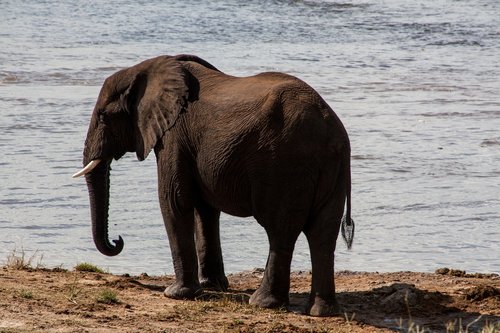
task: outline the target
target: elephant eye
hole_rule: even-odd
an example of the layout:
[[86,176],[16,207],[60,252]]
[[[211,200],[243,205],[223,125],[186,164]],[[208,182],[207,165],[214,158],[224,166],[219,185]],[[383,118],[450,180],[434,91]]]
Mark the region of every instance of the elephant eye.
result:
[[103,110],[99,110],[98,113],[98,121],[101,123],[106,123],[106,122],[108,118],[108,117],[105,111]]

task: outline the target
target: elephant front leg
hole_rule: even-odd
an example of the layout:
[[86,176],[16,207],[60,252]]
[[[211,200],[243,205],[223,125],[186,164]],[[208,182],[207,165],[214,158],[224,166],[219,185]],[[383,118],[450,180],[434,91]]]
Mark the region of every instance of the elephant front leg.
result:
[[194,203],[195,191],[193,184],[193,178],[190,160],[184,158],[177,143],[175,133],[170,135],[165,135],[162,143],[155,147],[158,171],[158,191],[160,206],[169,240],[175,274],[176,281],[164,291],[165,296],[177,299],[192,299],[201,293],[202,289],[198,279],[198,264],[195,243],[195,228],[194,213],[195,207]]
[[198,273],[200,283],[203,288],[219,291],[226,291],[228,288],[228,280],[225,275],[221,248],[219,226],[220,211],[217,210],[205,203],[201,203],[196,206],[195,213],[196,243],[196,249],[198,257],[199,270]]
[[165,296],[176,299],[193,299],[203,291],[198,279],[198,268],[194,236],[194,215],[193,211],[182,215],[176,215],[172,214],[169,208],[163,206],[171,206],[162,204],[162,211],[169,240],[172,255],[176,281],[171,285],[165,289],[164,294]]

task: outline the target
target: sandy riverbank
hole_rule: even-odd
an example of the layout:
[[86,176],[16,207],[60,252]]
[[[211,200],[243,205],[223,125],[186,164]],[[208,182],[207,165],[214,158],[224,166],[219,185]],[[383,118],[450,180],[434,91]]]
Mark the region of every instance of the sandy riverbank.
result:
[[310,274],[306,272],[293,273],[291,285],[291,305],[289,311],[258,309],[247,304],[249,296],[259,285],[262,272],[258,270],[229,275],[230,293],[207,293],[196,301],[177,301],[165,298],[161,292],[172,280],[171,276],[155,277],[144,276],[134,277],[97,273],[54,270],[18,270],[0,267],[0,332],[346,332],[392,332],[402,324],[408,328],[408,308],[413,323],[429,328],[434,332],[446,332],[445,323],[456,322],[455,328],[461,320],[462,327],[482,316],[478,322],[469,328],[470,333],[487,322],[500,324],[500,277],[496,275],[470,274],[443,270],[440,274],[407,272],[387,273],[371,273],[341,272],[336,275],[338,297],[346,312],[345,317],[315,318],[304,315],[310,283]]

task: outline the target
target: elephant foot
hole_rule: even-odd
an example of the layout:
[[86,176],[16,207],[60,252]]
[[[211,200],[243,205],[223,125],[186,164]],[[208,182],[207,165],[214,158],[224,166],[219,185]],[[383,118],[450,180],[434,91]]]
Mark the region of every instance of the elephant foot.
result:
[[217,291],[227,291],[229,286],[229,284],[228,280],[226,276],[222,275],[223,276],[209,277],[200,277],[200,283],[201,287],[208,290]]
[[193,299],[201,294],[203,290],[199,284],[195,284],[187,286],[177,282],[176,282],[166,288],[164,292],[164,295],[169,298],[178,299]]
[[268,292],[264,291],[259,287],[252,295],[249,300],[249,304],[264,308],[275,308],[286,307],[289,303],[288,294],[283,297],[279,297]]
[[343,310],[335,298],[328,300],[319,297],[314,297],[314,301],[308,313],[312,316],[323,317],[340,315],[343,314]]

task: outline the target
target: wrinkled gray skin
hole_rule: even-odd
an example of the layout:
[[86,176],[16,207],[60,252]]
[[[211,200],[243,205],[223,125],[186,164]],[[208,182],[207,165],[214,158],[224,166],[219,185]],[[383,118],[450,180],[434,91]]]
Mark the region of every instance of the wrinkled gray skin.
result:
[[105,80],[92,115],[84,150],[84,165],[95,159],[103,160],[86,178],[90,200],[93,237],[98,250],[108,256],[118,255],[124,246],[121,237],[111,243],[108,238],[108,215],[110,166],[112,159],[118,159],[127,152],[135,152],[139,160],[144,160],[153,149],[157,159],[159,201],[172,252],[176,281],[165,290],[165,296],[188,300],[199,294],[204,287],[224,291],[229,287],[224,271],[219,235],[219,216],[221,211],[236,216],[253,216],[267,232],[270,250],[262,283],[250,299],[250,303],[267,308],[286,306],[289,301],[290,265],[296,239],[303,231],[309,243],[312,261],[312,285],[309,313],[317,316],[332,315],[339,312],[334,285],[334,252],[346,201],[347,211],[343,226],[353,227],[350,217],[350,148],[348,136],[340,120],[320,96],[309,86],[297,78],[281,73],[265,73],[243,78],[226,75],[198,57],[186,55],[158,57],[119,71]]

